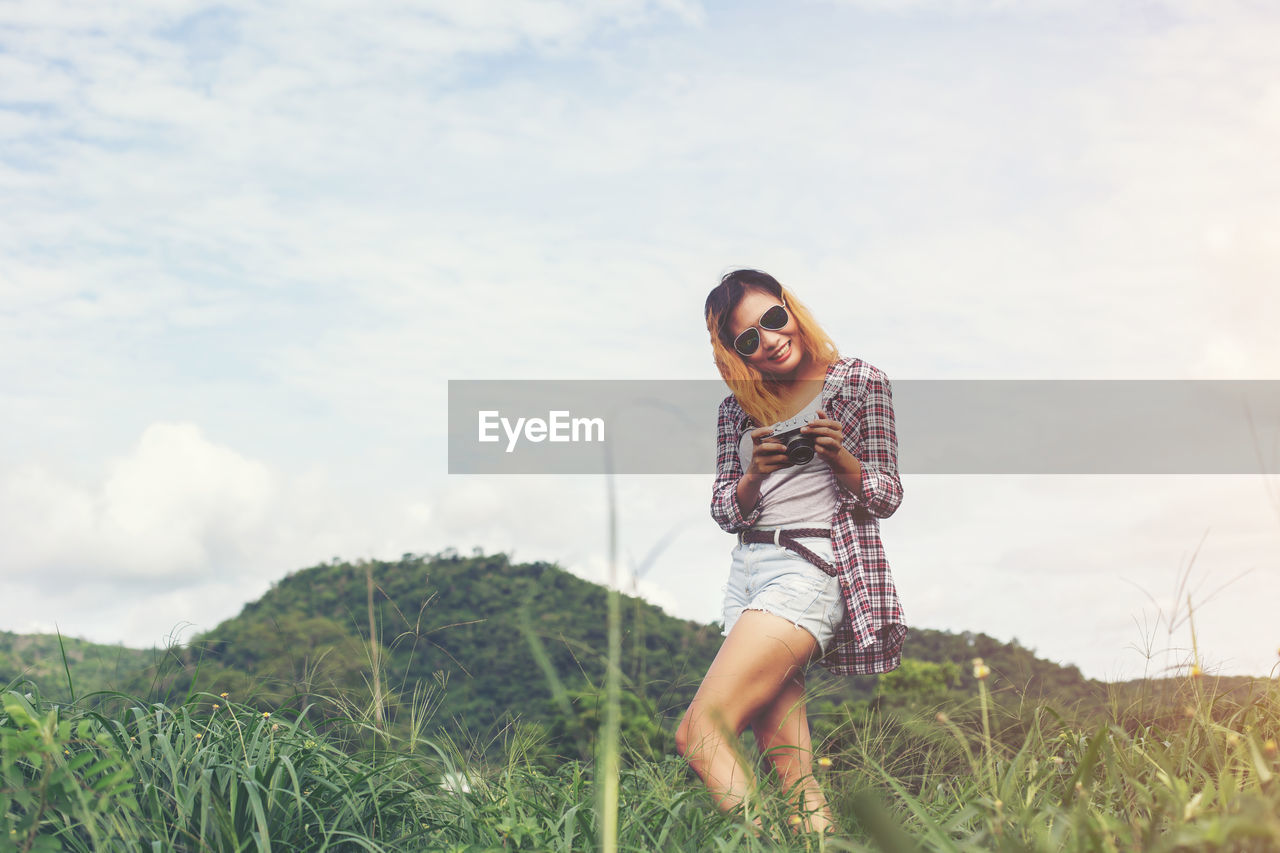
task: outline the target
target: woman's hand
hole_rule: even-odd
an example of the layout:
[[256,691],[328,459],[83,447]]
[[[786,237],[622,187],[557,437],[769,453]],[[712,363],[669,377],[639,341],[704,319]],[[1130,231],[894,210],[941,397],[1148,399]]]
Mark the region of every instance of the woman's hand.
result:
[[786,455],[786,448],[781,442],[769,439],[773,431],[765,426],[751,432],[753,446],[750,464],[738,482],[736,489],[736,495],[741,513],[745,515],[751,512],[758,502],[762,482],[768,474],[790,465]]
[[752,480],[761,480],[768,474],[791,465],[787,458],[785,445],[772,438],[772,430],[767,427],[752,430],[751,435],[753,445],[751,460],[745,475]]
[[[815,454],[827,464],[840,481],[853,489],[855,493],[860,492],[861,464],[843,445],[843,425],[838,421],[827,418],[825,411],[820,409],[817,413],[818,418],[801,428],[801,434],[813,436]],[[860,484],[853,487],[849,484]]]

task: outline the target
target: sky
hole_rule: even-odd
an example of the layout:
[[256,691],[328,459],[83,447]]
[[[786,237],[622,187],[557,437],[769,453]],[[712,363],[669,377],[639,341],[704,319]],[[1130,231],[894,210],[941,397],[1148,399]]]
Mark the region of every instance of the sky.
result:
[[[48,632],[143,647],[184,641],[230,617],[288,573],[328,560],[391,559],[453,547],[552,562],[594,582],[608,579],[604,483],[596,477],[448,475],[446,383],[461,379],[717,379],[700,310],[708,290],[730,269],[767,269],[804,301],[846,354],[869,360],[893,379],[1280,379],[1280,170],[1280,8],[1261,2],[1174,0],[1131,3],[973,0],[701,3],[694,0],[307,2],[53,1],[0,4],[0,631]],[[1280,456],[1265,447],[1259,476],[905,476],[903,506],[880,527],[910,626],[986,633],[1106,680],[1183,672],[1195,656],[1210,673],[1267,675],[1280,661]],[[620,583],[684,619],[718,620],[733,540],[709,519],[710,475],[620,478]]]

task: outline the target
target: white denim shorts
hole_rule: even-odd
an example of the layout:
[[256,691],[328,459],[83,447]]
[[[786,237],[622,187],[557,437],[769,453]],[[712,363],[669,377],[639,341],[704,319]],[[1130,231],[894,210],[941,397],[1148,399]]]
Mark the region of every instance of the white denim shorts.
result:
[[[839,580],[827,574],[794,552],[773,543],[739,543],[732,552],[732,563],[728,581],[724,589],[724,637],[729,634],[744,609],[764,610],[787,619],[798,629],[803,628],[815,637],[823,653],[829,650],[837,626],[846,616]],[[797,539],[798,542],[830,563],[834,563],[834,553],[829,537]]]

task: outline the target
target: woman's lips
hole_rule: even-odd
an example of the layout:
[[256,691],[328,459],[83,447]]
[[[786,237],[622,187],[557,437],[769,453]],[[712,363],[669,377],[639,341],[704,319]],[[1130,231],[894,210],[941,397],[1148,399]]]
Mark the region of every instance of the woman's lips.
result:
[[787,341],[779,350],[775,355],[770,357],[770,361],[779,361],[785,359],[789,354],[791,346],[791,342]]

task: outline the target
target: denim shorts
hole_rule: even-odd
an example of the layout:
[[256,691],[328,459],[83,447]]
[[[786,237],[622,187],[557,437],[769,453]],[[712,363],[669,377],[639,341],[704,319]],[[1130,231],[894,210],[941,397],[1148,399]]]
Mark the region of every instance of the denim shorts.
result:
[[[830,576],[794,552],[773,543],[739,543],[732,552],[732,563],[728,582],[725,587],[723,636],[727,636],[744,609],[763,610],[790,620],[797,629],[804,628],[814,635],[823,653],[829,650],[836,627],[846,616],[839,580]],[[803,538],[797,541],[830,563],[835,562],[830,538]]]

